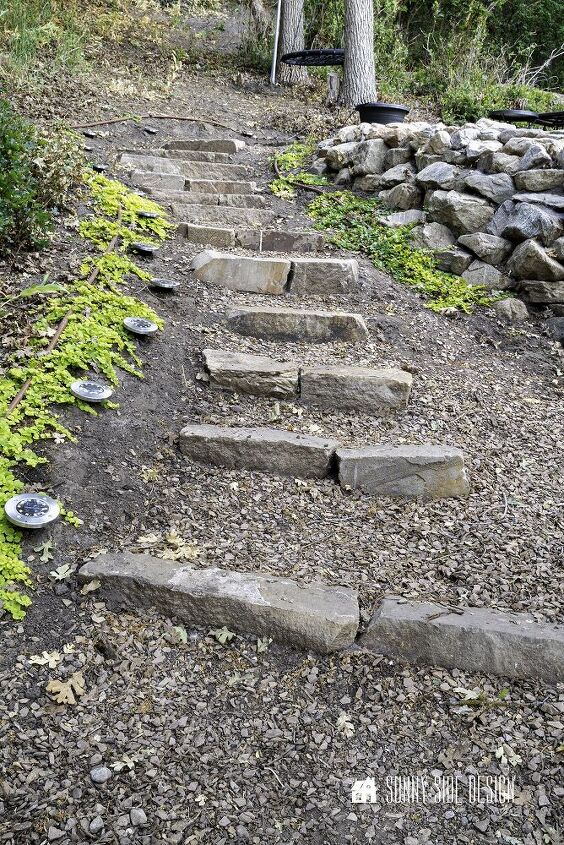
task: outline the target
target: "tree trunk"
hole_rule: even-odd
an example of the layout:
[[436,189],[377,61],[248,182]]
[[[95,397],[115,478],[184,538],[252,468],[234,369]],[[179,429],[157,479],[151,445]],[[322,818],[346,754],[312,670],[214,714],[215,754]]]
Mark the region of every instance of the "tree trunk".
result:
[[373,0],[345,0],[345,29],[344,38],[345,58],[343,84],[341,97],[344,104],[353,107],[359,104],[377,101],[377,94],[374,56],[374,37]]
[[[305,49],[304,48],[304,0],[283,0],[282,7],[280,50],[280,55]],[[305,67],[291,66],[280,63],[279,68],[279,80],[282,84],[289,85],[304,81],[309,77]]]

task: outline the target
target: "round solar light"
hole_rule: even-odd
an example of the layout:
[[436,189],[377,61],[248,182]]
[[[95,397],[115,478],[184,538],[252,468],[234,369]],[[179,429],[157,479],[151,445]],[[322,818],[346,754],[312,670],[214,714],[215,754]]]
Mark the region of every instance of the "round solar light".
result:
[[7,519],[16,526],[24,528],[39,529],[55,521],[59,517],[60,511],[59,505],[53,498],[32,493],[23,493],[11,497],[5,504],[4,508]]
[[148,257],[153,257],[156,252],[158,248],[153,244],[138,242],[131,242],[130,248],[132,251]]
[[154,323],[146,318],[133,316],[134,317],[126,317],[123,321],[124,326],[132,333],[140,335],[152,335],[158,331],[158,326]]
[[160,278],[154,278],[149,282],[149,286],[165,290],[174,290],[180,286],[180,282],[175,280]]
[[141,210],[137,212],[137,216],[140,218],[147,219],[156,219],[160,217],[160,214],[156,212],[152,211],[149,211]]
[[106,172],[108,168],[107,167],[106,165],[98,164],[94,163],[93,165],[92,163],[92,168],[95,172],[102,173]]
[[149,126],[145,126],[144,125],[143,130],[145,133],[153,135],[158,134],[159,130],[153,127]]
[[71,392],[77,397],[85,401],[96,403],[104,401],[110,398],[113,394],[113,390],[108,386],[98,382],[90,380],[75,380],[70,386]]

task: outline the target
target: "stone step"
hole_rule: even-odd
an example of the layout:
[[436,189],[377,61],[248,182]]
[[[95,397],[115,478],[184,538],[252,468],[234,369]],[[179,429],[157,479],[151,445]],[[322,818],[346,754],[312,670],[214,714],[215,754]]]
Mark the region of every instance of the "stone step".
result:
[[174,161],[161,156],[147,155],[139,153],[121,153],[117,160],[118,167],[132,171],[137,171],[145,173],[168,174],[173,174],[182,175],[182,166],[181,162]]
[[182,174],[164,174],[145,171],[133,171],[129,173],[129,177],[135,186],[149,193],[156,198],[162,196],[166,197],[170,194],[174,194],[178,192],[184,192],[185,178]]
[[[234,181],[246,178],[253,173],[252,169],[244,165],[232,164],[219,164],[174,160],[174,163],[180,166],[182,173],[190,180],[205,180]],[[173,161],[169,159],[163,159],[166,161]]]
[[[259,195],[247,194],[223,194],[205,193],[189,191],[182,189],[169,191],[162,193],[156,191],[152,191],[152,196],[161,204],[167,206],[173,203],[180,205],[206,205],[242,208],[253,208],[262,209],[267,207],[267,203],[265,197]],[[178,178],[176,177],[166,177],[169,178]]]
[[523,613],[518,614],[483,608],[462,608],[456,611],[442,605],[422,602],[408,601],[395,597],[385,598],[374,614],[366,632],[359,640],[359,645],[366,650],[419,665],[456,668],[465,672],[493,674],[513,678],[536,678],[555,685],[564,678],[564,625],[535,622],[533,617]]
[[305,310],[286,308],[250,307],[242,307],[232,310],[227,318],[229,327],[239,334],[277,341],[304,342],[360,342],[368,339],[368,330],[361,315],[352,313]]
[[414,498],[421,497],[425,498],[462,497],[469,494],[469,486],[465,469],[463,453],[458,449],[448,446],[420,445],[384,445],[359,448],[344,448],[337,451],[340,484],[370,494]]
[[301,402],[331,409],[355,410],[377,416],[405,409],[408,403],[412,382],[411,374],[399,369],[372,369],[349,366],[329,366],[301,367],[297,363],[276,361],[269,357],[218,350],[205,349],[203,355],[211,386],[251,395],[284,397],[300,395]]
[[178,139],[169,141],[163,145],[166,150],[184,150],[234,154],[243,150],[246,146],[245,142],[237,139]]
[[290,286],[292,292],[299,295],[324,294],[330,295],[341,294],[355,290],[358,286],[359,269],[358,262],[354,259],[297,258],[292,260],[292,275]]
[[323,238],[314,233],[288,232],[273,230],[263,230],[213,226],[213,227],[194,224],[189,224],[184,231],[184,236],[189,242],[221,247],[235,246],[260,252],[288,252],[293,250],[305,252],[313,251],[323,246]]
[[[276,258],[258,258],[222,253],[212,250],[205,250],[194,257],[191,263],[190,268],[198,280],[219,285],[230,290],[279,295],[285,292],[291,267],[290,261]],[[186,232],[191,231],[190,224],[186,224]]]
[[199,179],[187,178],[185,182],[185,190],[197,193],[208,193],[225,195],[234,194],[238,195],[247,194],[253,194],[256,190],[256,183],[242,180],[226,180],[206,178]]
[[265,427],[249,428],[232,428],[215,425],[186,425],[179,434],[179,446],[182,453],[193,461],[233,469],[257,470],[284,476],[307,478],[323,478],[331,475],[335,451],[339,445],[338,441],[328,438],[315,437],[289,431]]
[[210,386],[230,390],[234,392],[260,396],[271,396],[279,398],[295,396],[298,391],[299,370],[296,364],[279,362],[265,356],[230,352],[223,350],[204,349],[203,353],[204,361],[209,377]]
[[231,155],[226,153],[199,151],[162,149],[155,151],[155,154],[160,154],[170,159],[176,160],[196,162],[206,162],[220,164],[227,164],[231,162]]
[[408,403],[412,384],[412,374],[400,369],[377,369],[349,366],[316,366],[302,368],[300,374],[300,397],[302,402],[332,409],[355,410],[377,416],[406,409]]
[[95,579],[101,582],[101,589],[108,601],[131,609],[155,607],[159,613],[190,626],[221,628],[257,636],[270,637],[277,642],[312,651],[327,653],[348,647],[354,642],[359,625],[359,611],[357,592],[345,587],[330,587],[320,584],[300,585],[290,579],[257,573],[230,571],[214,568],[197,569],[182,563],[144,554],[103,554],[85,564],[79,572],[79,579],[83,584]]
[[[176,218],[185,222],[224,226],[228,227],[237,226],[252,228],[260,228],[270,225],[276,217],[276,213],[265,209],[242,208],[223,206],[188,205],[172,202],[172,212]],[[183,230],[179,227],[178,231],[180,235]]]
[[[292,258],[283,282],[272,288],[272,267],[276,266],[281,259],[267,259],[260,257],[248,257],[206,250],[195,257],[193,264],[197,278],[234,290],[281,294],[288,288],[299,295],[316,294],[341,294],[347,290],[356,288],[358,280],[358,262],[353,259]],[[183,233],[191,242],[208,243],[218,246],[232,246],[237,244],[251,250],[255,239],[252,232],[237,234],[233,228],[214,228],[187,224]],[[261,243],[261,233],[257,232],[258,242]]]

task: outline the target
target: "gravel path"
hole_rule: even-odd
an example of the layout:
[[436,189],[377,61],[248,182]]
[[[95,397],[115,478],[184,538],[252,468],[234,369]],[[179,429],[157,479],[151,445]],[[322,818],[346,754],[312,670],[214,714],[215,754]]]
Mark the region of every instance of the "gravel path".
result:
[[[369,319],[370,342],[361,346],[274,344],[230,334],[222,320],[226,309],[236,304],[273,304],[272,298],[236,294],[197,283],[188,272],[189,259],[198,250],[176,240],[152,264],[155,275],[175,275],[184,282],[184,295],[165,299],[133,285],[167,320],[164,336],[140,347],[147,363],[145,380],[123,378],[119,411],[91,419],[71,411],[67,418],[81,440],[51,450],[51,466],[29,473],[28,481],[63,497],[85,521],[79,532],[59,525],[52,530],[57,564],[79,564],[106,549],[145,549],[170,556],[182,544],[194,565],[261,571],[359,588],[364,624],[381,595],[393,593],[457,604],[527,610],[540,620],[563,621],[562,441],[561,350],[544,336],[541,317],[518,327],[501,325],[488,310],[451,320],[428,311],[418,297],[362,261],[362,288],[357,297],[299,300],[300,306],[357,310]],[[564,692],[528,683],[402,666],[354,651],[332,658],[311,657],[239,636],[222,646],[208,631],[184,631],[169,620],[109,611],[95,593],[81,595],[75,578],[54,587],[47,578],[52,565],[36,558],[31,562],[39,584],[32,608],[21,626],[1,619],[3,663],[0,673],[0,842],[16,845],[47,842],[162,843],[221,845],[225,843],[352,843],[557,845],[561,825]],[[453,443],[465,449],[472,488],[469,500],[426,503],[379,500],[344,491],[330,481],[299,481],[191,465],[177,453],[175,438],[184,422],[269,425],[338,437],[348,445],[391,441]],[[202,371],[201,350],[208,347],[254,352],[298,361],[404,367],[414,374],[413,396],[406,414],[386,419],[326,413],[294,403],[223,394],[195,377]],[[388,802],[387,777],[458,778],[460,802]],[[270,144],[283,141],[281,134],[259,127],[262,108],[272,126],[283,111],[274,98],[257,97],[248,160],[256,162],[265,185]],[[469,791],[477,775],[515,775],[515,799],[503,804],[473,803]],[[90,142],[101,160],[123,146],[154,147],[139,127],[116,126]],[[73,704],[55,705],[45,690],[50,679],[66,680],[81,672],[85,691]],[[362,806],[351,802],[352,782],[373,776],[377,802]],[[308,223],[300,207],[273,202],[282,217],[288,208],[294,223]],[[226,117],[233,122],[244,101],[238,92]],[[186,124],[175,124],[170,134],[187,136]],[[47,650],[47,666],[29,659]],[[195,126],[193,134],[204,136],[210,128]],[[226,97],[219,84],[210,96]]]

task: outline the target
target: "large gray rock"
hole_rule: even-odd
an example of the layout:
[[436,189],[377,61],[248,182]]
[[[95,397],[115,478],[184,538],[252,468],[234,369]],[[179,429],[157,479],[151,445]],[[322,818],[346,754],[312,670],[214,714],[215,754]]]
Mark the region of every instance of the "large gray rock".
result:
[[412,230],[411,235],[412,242],[418,247],[433,250],[440,250],[452,246],[456,241],[455,237],[447,226],[439,223],[427,223],[418,226]]
[[494,209],[485,199],[466,195],[455,191],[438,191],[433,192],[426,206],[432,218],[437,222],[445,224],[458,235],[474,232],[484,229],[494,215]]
[[451,138],[449,132],[444,129],[436,129],[430,137],[424,148],[428,153],[441,155],[451,148]]
[[515,185],[520,191],[541,192],[564,188],[564,170],[551,168],[547,169],[537,169],[524,171],[520,171],[515,174]]
[[493,152],[501,150],[503,145],[498,140],[483,140],[475,139],[477,140],[470,141],[465,150],[467,160],[471,162],[476,161],[485,153],[490,151]]
[[465,496],[470,492],[465,470],[463,453],[454,447],[425,445],[419,446],[384,446],[349,449],[341,448],[337,450],[340,484],[372,494],[385,496],[437,498]]
[[400,147],[392,149],[388,149],[385,155],[384,163],[382,172],[386,171],[398,165],[405,164],[411,160],[412,155],[412,151],[410,147]]
[[301,398],[302,402],[335,409],[356,410],[377,416],[406,408],[409,398],[412,382],[411,374],[399,369],[371,369],[363,367],[341,366],[316,366],[302,368],[300,379]]
[[510,138],[504,143],[503,152],[509,155],[522,157],[531,147],[535,146],[535,140],[529,137],[524,137],[517,135]]
[[460,168],[453,165],[442,162],[437,162],[427,166],[417,174],[416,181],[426,189],[440,189],[449,190],[458,186],[460,181],[461,173]]
[[354,289],[358,286],[359,268],[357,259],[338,259],[301,258],[292,260],[292,273],[290,285],[291,292],[301,295],[324,294],[341,294]]
[[403,210],[416,209],[421,207],[423,199],[423,195],[421,191],[415,184],[406,182],[398,185],[386,191],[380,192],[379,196],[389,207]]
[[212,387],[224,388],[236,392],[261,396],[287,397],[297,394],[299,382],[299,370],[296,364],[278,362],[268,357],[220,350],[204,349],[203,355],[206,368],[209,374],[209,382]]
[[456,245],[449,246],[438,251],[435,256],[438,269],[448,272],[452,274],[461,276],[467,269],[475,258],[472,254]]
[[241,307],[232,311],[228,317],[229,327],[238,333],[276,341],[305,342],[360,342],[368,339],[368,330],[362,317],[358,314],[343,312],[316,311],[285,308],[249,307],[245,308]]
[[251,428],[247,427],[235,428],[204,424],[192,424],[184,427],[179,434],[179,448],[184,455],[196,462],[234,469],[257,470],[282,476],[324,478],[330,474],[332,461],[338,442],[330,438],[315,437],[290,431],[263,427]]
[[326,155],[326,162],[331,169],[337,171],[352,163],[353,157],[357,149],[360,145],[355,142],[348,142],[350,143],[338,144],[329,148]]
[[379,183],[382,188],[389,188],[407,181],[412,181],[416,173],[415,166],[409,162],[405,164],[398,165],[385,172],[380,176]]
[[526,305],[519,299],[511,297],[506,299],[495,301],[492,305],[493,310],[500,319],[510,322],[520,322],[528,318],[528,311]]
[[488,233],[514,241],[520,242],[531,238],[540,237],[544,243],[550,244],[560,236],[564,230],[564,226],[561,217],[550,208],[530,203],[507,201],[500,206],[486,229]]
[[482,260],[489,264],[496,265],[500,264],[505,260],[512,250],[512,245],[508,240],[489,234],[480,232],[464,235],[458,239],[458,243],[470,250]]
[[491,674],[514,678],[533,678],[556,685],[564,675],[564,625],[539,623],[527,614],[512,614],[484,608],[466,608],[455,611],[444,605],[410,601],[394,597],[384,599],[372,618],[367,631],[360,639],[359,645],[367,650],[420,665],[440,666],[457,669],[470,673]]
[[520,289],[530,302],[539,304],[548,305],[559,303],[564,303],[564,282],[551,282],[532,280],[522,280],[519,285]]
[[501,204],[513,195],[515,188],[512,178],[507,173],[501,173],[488,175],[478,172],[474,172],[467,175],[464,181],[466,187],[478,193],[497,204]]
[[474,141],[480,137],[480,128],[475,126],[465,126],[454,131],[451,135],[450,139],[452,148],[458,150],[466,148],[471,141]]
[[129,610],[154,607],[161,613],[190,626],[222,628],[244,633],[270,637],[279,642],[324,653],[347,647],[353,643],[357,632],[359,615],[356,591],[343,587],[330,587],[314,583],[302,586],[291,580],[270,575],[222,570],[216,567],[200,569],[144,554],[101,555],[84,565],[78,574],[82,583],[98,579],[110,602],[117,600]]
[[389,228],[399,228],[413,224],[423,222],[426,218],[426,214],[422,211],[418,209],[409,209],[411,210],[402,211],[394,213],[378,219],[379,223]]
[[539,144],[533,144],[523,156],[520,163],[520,170],[524,171],[526,170],[538,168],[550,168],[552,165],[552,161],[551,157],[544,147]]
[[357,145],[352,156],[353,171],[355,175],[376,174],[380,174],[384,172],[385,168],[385,162],[388,149],[384,141],[380,139],[371,139],[363,141]]
[[492,265],[479,260],[475,260],[470,265],[462,274],[462,278],[469,284],[473,286],[481,285],[489,290],[498,290],[506,288],[511,284],[509,278],[494,267]]
[[291,266],[290,261],[276,258],[259,258],[220,253],[213,250],[205,250],[194,257],[190,266],[198,280],[216,284],[231,290],[253,292],[267,294],[281,294],[285,291]]
[[523,202],[543,205],[561,212],[564,211],[564,194],[547,192],[538,193],[534,192],[521,192],[513,195],[513,201],[518,202]]
[[552,247],[555,257],[560,261],[564,261],[564,236],[555,241]]
[[564,266],[552,258],[548,254],[538,242],[532,239],[519,244],[514,251],[507,263],[507,271],[517,278],[522,279],[546,281],[559,281],[564,280]]
[[477,162],[477,168],[486,173],[505,173],[511,176],[518,172],[521,160],[519,156],[514,156],[508,155],[502,151],[488,151],[480,156]]

